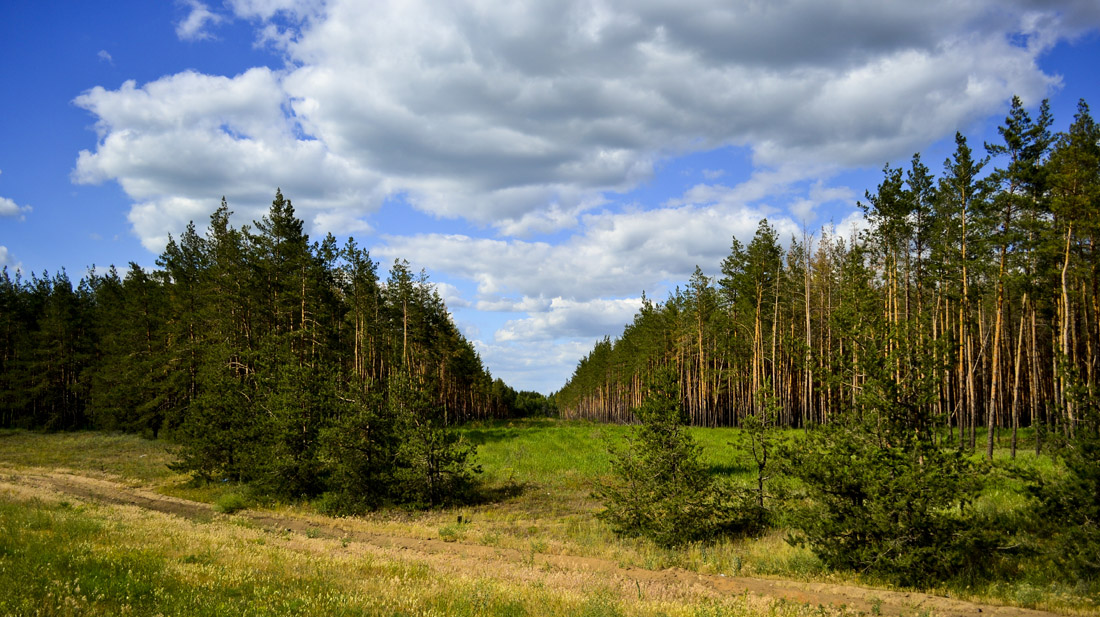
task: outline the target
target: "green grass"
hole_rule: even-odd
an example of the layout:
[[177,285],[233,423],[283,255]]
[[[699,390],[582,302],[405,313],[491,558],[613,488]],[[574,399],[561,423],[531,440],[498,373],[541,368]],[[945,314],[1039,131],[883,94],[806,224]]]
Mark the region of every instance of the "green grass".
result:
[[432,564],[358,551],[334,540],[286,538],[222,522],[199,524],[173,517],[114,506],[72,506],[64,502],[0,489],[0,608],[0,615],[106,616],[111,615],[275,615],[314,616],[376,615],[500,617],[554,617],[570,615],[628,617],[665,615],[671,617],[772,615],[776,617],[804,617],[817,613],[807,607],[779,603],[771,606],[739,596],[715,600],[704,595],[652,600],[613,589],[592,576],[552,586],[522,578],[494,577]]
[[[0,502],[0,584],[6,591],[0,602],[0,614],[99,615],[143,614],[212,615],[352,615],[388,613],[386,604],[338,582],[345,577],[384,580],[394,576],[415,585],[422,572],[396,564],[377,564],[367,560],[352,564],[338,564],[330,559],[295,559],[276,548],[247,543],[232,535],[215,539],[210,550],[202,550],[191,526],[171,524],[164,534],[152,534],[147,521],[118,522],[92,508],[71,509],[56,505]],[[265,562],[267,566],[253,569],[256,562]],[[426,598],[428,605],[439,599]]]
[[166,466],[175,460],[174,446],[164,440],[151,440],[130,434],[83,431],[66,433],[46,433],[0,429],[0,461],[20,466],[65,468],[144,483],[161,482],[179,476]]
[[214,504],[216,511],[225,514],[233,514],[250,506],[250,497],[243,491],[234,491],[225,493],[216,500]]
[[470,442],[478,446],[477,461],[483,467],[485,479],[492,482],[514,481],[518,483],[577,490],[590,490],[592,481],[607,473],[610,462],[606,445],[608,441],[620,441],[627,433],[628,427],[581,422],[560,422],[543,419],[474,423],[458,430]]
[[[383,511],[366,515],[362,520],[380,533],[481,544],[533,553],[556,553],[607,559],[625,566],[651,568],[679,567],[710,574],[761,575],[809,581],[876,584],[856,573],[827,572],[808,549],[789,546],[785,540],[788,531],[782,528],[760,537],[668,550],[641,539],[619,538],[594,516],[602,506],[592,493],[611,468],[607,445],[622,442],[632,428],[581,422],[533,419],[476,423],[459,428],[463,436],[478,447],[476,460],[484,470],[482,477],[488,489],[498,491],[495,501],[437,512]],[[225,511],[255,506],[245,487],[231,483],[196,484],[166,468],[172,458],[170,444],[128,435],[97,433],[41,434],[22,431],[4,431],[0,433],[0,464],[33,467],[66,468],[147,486],[162,493],[218,505]],[[992,477],[980,499],[971,506],[994,515],[1022,511],[1028,502],[1020,472],[1048,476],[1062,473],[1060,461],[1046,454],[1036,456],[1024,432],[1016,460],[1009,459],[1007,432],[1001,432]],[[991,584],[980,589],[943,589],[953,595],[991,598],[1007,603],[1087,612],[1096,591],[1056,582],[1057,572],[1037,567],[1012,583]],[[754,463],[742,447],[739,429],[690,429],[714,474],[745,483],[755,478]],[[311,505],[262,503],[258,505],[298,515],[313,516]],[[61,509],[39,508],[64,528],[65,520],[77,524],[74,513]],[[800,439],[803,431],[786,430],[779,437],[789,442]],[[976,462],[985,460],[981,447],[972,456]],[[514,606],[503,598],[493,606]]]
[[[632,430],[631,426],[600,424],[583,421],[561,421],[546,419],[525,419],[474,423],[459,428],[459,432],[470,442],[478,446],[476,461],[482,465],[485,479],[491,482],[511,481],[570,490],[591,490],[596,482],[610,472],[609,444],[621,445]],[[742,432],[734,428],[691,428],[690,433],[701,447],[703,461],[711,466],[715,474],[746,480],[755,477],[755,464],[748,453],[739,446]],[[787,441],[800,438],[801,431],[781,431],[781,439]]]

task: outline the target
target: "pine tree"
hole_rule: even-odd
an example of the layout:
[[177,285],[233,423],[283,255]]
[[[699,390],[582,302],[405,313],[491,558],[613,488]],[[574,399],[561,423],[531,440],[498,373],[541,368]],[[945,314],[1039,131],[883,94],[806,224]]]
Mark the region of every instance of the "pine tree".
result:
[[[1062,247],[1060,270],[1060,299],[1058,305],[1057,370],[1057,403],[1064,412],[1066,431],[1071,437],[1079,419],[1074,400],[1068,393],[1074,382],[1083,377],[1095,394],[1097,356],[1100,352],[1100,336],[1085,330],[1079,338],[1077,322],[1089,319],[1089,310],[1094,324],[1100,319],[1100,300],[1098,300],[1100,268],[1097,264],[1097,238],[1100,234],[1100,128],[1092,118],[1087,105],[1081,100],[1073,123],[1068,132],[1060,136],[1050,156],[1048,180],[1051,192],[1051,204]],[[1092,307],[1087,307],[1073,282],[1078,278],[1091,279]],[[1081,354],[1081,347],[1092,353]],[[1085,375],[1077,375],[1083,368]]]
[[625,448],[612,447],[612,480],[600,488],[599,493],[606,508],[597,515],[609,523],[616,532],[625,535],[646,537],[661,545],[670,546],[710,537],[714,532],[712,505],[712,483],[701,460],[699,447],[686,431],[687,414],[680,404],[680,394],[675,375],[665,371],[658,374],[641,406],[634,410],[642,425],[629,437]]
[[388,385],[389,416],[393,418],[399,442],[394,473],[396,496],[400,502],[429,507],[464,501],[470,498],[476,485],[475,475],[480,473],[480,467],[472,464],[475,448],[459,439],[455,433],[444,426],[441,409],[434,404],[432,393],[415,382],[411,375],[402,371],[391,376]]
[[978,577],[992,565],[991,549],[997,539],[982,522],[972,520],[967,506],[980,491],[980,474],[959,450],[944,450],[936,445],[927,408],[934,391],[931,381],[911,374],[903,380],[896,380],[893,345],[880,338],[864,357],[860,369],[866,376],[853,408],[828,425],[815,428],[793,456],[791,470],[805,484],[811,503],[795,513],[796,542],[809,546],[828,567],[879,574],[901,585],[926,585],[956,578]]

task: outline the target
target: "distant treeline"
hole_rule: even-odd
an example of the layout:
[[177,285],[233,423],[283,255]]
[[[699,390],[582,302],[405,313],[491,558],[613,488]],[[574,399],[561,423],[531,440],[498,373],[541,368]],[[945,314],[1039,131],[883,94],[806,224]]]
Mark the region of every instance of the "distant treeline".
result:
[[797,426],[828,422],[832,416],[856,405],[869,367],[888,357],[897,384],[933,383],[918,402],[973,448],[976,426],[1013,427],[1027,424],[1071,434],[1077,421],[1076,399],[1095,395],[1100,364],[1100,131],[1082,100],[1073,123],[1065,133],[1051,133],[1052,117],[1045,101],[1034,119],[1016,98],[996,144],[984,145],[989,157],[976,158],[963,135],[956,135],[956,148],[937,179],[916,155],[907,169],[886,166],[881,184],[861,204],[871,228],[848,241],[828,234],[795,238],[785,251],[773,227],[763,220],[748,247],[735,240],[716,281],[697,270],[685,289],[677,289],[663,304],[648,300],[619,338],[602,340],[582,362],[556,397],[562,416],[628,422],[643,396],[642,384],[666,366],[680,377],[682,405],[695,425],[736,425],[760,411],[763,391],[774,394],[782,424]]
[[[124,275],[112,268],[91,273],[74,286],[64,272],[24,278],[5,269],[0,277],[0,426],[48,429],[98,428],[171,436],[185,445],[184,466],[202,475],[253,479],[298,476],[283,489],[294,494],[320,491],[325,448],[341,447],[338,441],[360,430],[367,442],[378,445],[384,431],[403,425],[441,427],[462,421],[547,411],[543,397],[517,392],[489,375],[471,344],[459,333],[440,297],[423,273],[414,274],[405,261],[396,261],[382,282],[375,261],[351,239],[341,248],[331,236],[312,244],[290,202],[278,192],[267,215],[250,227],[233,228],[225,200],[212,215],[204,236],[191,224],[178,239],[171,239],[152,273],[132,263]],[[396,447],[409,438],[395,433],[384,454],[396,466]]]

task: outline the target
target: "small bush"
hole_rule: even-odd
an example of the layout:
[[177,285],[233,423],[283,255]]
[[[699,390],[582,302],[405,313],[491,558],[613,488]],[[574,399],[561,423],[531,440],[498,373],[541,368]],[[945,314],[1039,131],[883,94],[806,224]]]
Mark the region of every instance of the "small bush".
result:
[[454,523],[452,524],[444,525],[439,530],[439,535],[442,540],[446,542],[456,542],[465,538],[466,534],[466,527],[461,523]]
[[225,514],[231,514],[249,507],[250,501],[246,495],[240,492],[231,492],[223,495],[216,500],[214,507],[215,511]]
[[1037,478],[1030,490],[1036,501],[1033,511],[1033,524],[1038,536],[1044,539],[1043,551],[1055,570],[1063,572],[1067,579],[1085,583],[1100,580],[1100,399],[1088,395],[1083,387],[1074,392],[1074,401],[1078,406],[1078,423],[1072,436],[1061,443],[1060,455],[1065,464],[1065,473],[1052,478]]
[[809,547],[828,568],[865,572],[905,586],[923,586],[950,581],[968,583],[985,579],[1007,554],[1004,528],[996,521],[969,506],[981,492],[987,471],[982,464],[969,460],[962,451],[943,449],[935,443],[930,421],[922,415],[920,389],[896,382],[887,370],[879,374],[871,367],[866,370],[877,378],[867,380],[857,408],[810,432],[800,452],[794,452],[790,470],[804,482],[810,502],[792,516],[798,531],[791,540]]
[[721,535],[742,535],[758,529],[765,519],[752,493],[734,486],[715,482],[701,460],[700,448],[685,429],[686,419],[679,402],[678,388],[672,376],[662,374],[650,387],[649,396],[635,412],[643,424],[628,438],[626,448],[611,447],[613,477],[596,492],[604,501],[605,509],[597,515],[621,535],[647,537],[662,546],[671,547],[695,541],[709,540]]

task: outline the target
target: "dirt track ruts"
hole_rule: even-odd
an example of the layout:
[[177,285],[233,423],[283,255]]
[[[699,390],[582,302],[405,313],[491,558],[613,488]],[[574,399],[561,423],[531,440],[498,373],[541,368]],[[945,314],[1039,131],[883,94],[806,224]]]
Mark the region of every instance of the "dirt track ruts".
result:
[[[337,518],[325,523],[257,510],[248,510],[234,514],[265,530],[336,539],[422,557],[429,561],[436,558],[463,561],[485,569],[537,564],[561,570],[597,572],[613,578],[629,587],[675,587],[702,588],[725,595],[749,594],[811,605],[842,606],[852,612],[913,617],[924,615],[955,617],[981,615],[985,617],[1052,617],[1054,613],[1015,607],[980,604],[952,598],[921,593],[871,589],[853,586],[748,577],[701,574],[676,568],[657,571],[625,567],[608,560],[567,555],[525,552],[514,549],[376,533],[352,528]],[[103,479],[52,471],[38,470],[6,473],[6,481],[47,489],[84,500],[109,504],[128,505],[194,520],[211,521],[219,516],[210,505],[167,496]]]

